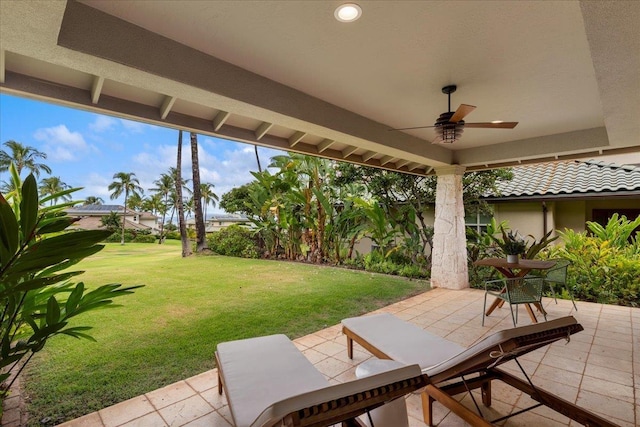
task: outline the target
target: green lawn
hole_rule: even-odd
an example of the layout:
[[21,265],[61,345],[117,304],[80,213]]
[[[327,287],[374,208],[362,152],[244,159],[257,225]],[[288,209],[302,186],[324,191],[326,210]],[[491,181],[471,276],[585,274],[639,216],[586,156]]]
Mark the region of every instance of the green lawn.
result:
[[95,326],[91,331],[98,343],[61,336],[53,338],[27,369],[25,380],[26,391],[31,402],[28,407],[31,423],[36,426],[44,418],[54,425],[214,368],[214,352],[218,342],[276,333],[295,338],[337,323],[343,318],[362,314],[428,289],[428,283],[350,270],[294,263],[211,256],[181,258],[179,243],[170,241],[167,245],[147,244],[108,244],[104,250],[78,265],[87,272],[80,277],[88,287],[109,283],[146,284],[133,295],[120,298],[122,307],[91,312],[79,317],[76,324]]

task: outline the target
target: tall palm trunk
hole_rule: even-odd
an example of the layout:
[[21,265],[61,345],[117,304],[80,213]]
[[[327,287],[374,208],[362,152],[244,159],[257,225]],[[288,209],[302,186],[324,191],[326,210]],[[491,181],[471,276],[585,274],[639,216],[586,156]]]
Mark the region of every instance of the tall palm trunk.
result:
[[188,238],[184,216],[184,211],[182,193],[181,165],[182,151],[182,130],[179,130],[179,137],[177,153],[177,161],[175,185],[176,185],[176,201],[178,206],[179,228],[181,236],[182,248],[182,257],[187,257],[191,255],[191,247]]
[[125,245],[125,239],[124,235],[125,231],[125,226],[127,207],[128,193],[128,189],[126,189],[125,192],[124,207],[124,211],[122,220],[121,239],[121,245]]
[[256,145],[254,145],[256,159],[257,161],[258,170],[261,174],[262,170],[260,160],[258,152],[258,146]]
[[192,166],[193,190],[193,202],[195,214],[196,240],[196,253],[202,252],[208,248],[206,238],[205,222],[204,222],[201,199],[202,200],[200,180],[199,167],[197,136],[195,133],[191,132],[190,137],[191,148]]

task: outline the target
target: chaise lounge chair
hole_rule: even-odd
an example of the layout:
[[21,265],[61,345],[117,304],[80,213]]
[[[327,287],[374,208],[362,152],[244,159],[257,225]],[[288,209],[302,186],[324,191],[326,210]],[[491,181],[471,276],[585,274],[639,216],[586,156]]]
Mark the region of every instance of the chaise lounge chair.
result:
[[394,399],[424,387],[425,381],[418,365],[404,366],[376,375],[337,385],[330,385],[328,381],[295,346],[285,335],[272,335],[218,344],[216,355],[218,370],[218,390],[221,395],[224,389],[235,427],[316,426],[327,426],[342,422],[345,427],[364,426],[355,418]]
[[[505,330],[495,333],[466,349],[457,344],[430,333],[412,324],[403,321],[390,314],[380,314],[342,320],[343,332],[347,338],[348,357],[353,358],[353,342],[355,341],[378,358],[394,360],[404,364],[419,364],[427,384],[422,394],[423,415],[426,425],[433,425],[432,405],[435,399],[470,424],[476,426],[487,426],[539,406],[544,405],[584,425],[591,426],[616,426],[609,421],[533,385],[517,358],[522,355],[562,339],[569,341],[569,336],[584,329],[571,315],[547,322]],[[469,391],[480,387],[483,405],[491,406],[491,380],[500,380],[522,391],[539,403],[527,409],[490,421],[484,419],[473,395]],[[496,367],[513,359],[524,373],[525,381]],[[468,391],[479,413],[471,411],[451,396]]]

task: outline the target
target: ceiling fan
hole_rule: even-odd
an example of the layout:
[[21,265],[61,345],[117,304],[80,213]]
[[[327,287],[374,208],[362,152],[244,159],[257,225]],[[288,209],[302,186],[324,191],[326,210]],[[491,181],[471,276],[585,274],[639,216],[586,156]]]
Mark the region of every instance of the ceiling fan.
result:
[[463,119],[477,107],[466,104],[461,104],[455,112],[451,112],[451,94],[457,90],[457,85],[449,85],[442,88],[442,92],[448,95],[448,112],[442,113],[433,126],[423,126],[394,129],[390,129],[396,131],[429,128],[435,128],[436,138],[432,143],[452,143],[460,139],[465,127],[474,128],[505,129],[513,129],[519,122],[505,122],[501,121],[474,123],[466,123]]

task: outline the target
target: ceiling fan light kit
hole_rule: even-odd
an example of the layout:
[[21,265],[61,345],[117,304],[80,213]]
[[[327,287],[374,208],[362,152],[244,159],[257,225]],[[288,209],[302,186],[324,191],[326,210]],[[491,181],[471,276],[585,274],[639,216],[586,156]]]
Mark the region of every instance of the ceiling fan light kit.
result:
[[457,85],[448,85],[442,88],[442,92],[448,96],[448,111],[441,114],[433,126],[424,126],[394,129],[390,129],[395,131],[419,129],[434,127],[435,131],[436,137],[433,143],[453,143],[461,138],[465,126],[472,128],[509,129],[513,129],[519,122],[506,122],[498,120],[490,122],[476,123],[466,123],[463,119],[470,113],[475,110],[476,106],[465,104],[461,104],[455,112],[451,112],[451,94],[457,90]]

